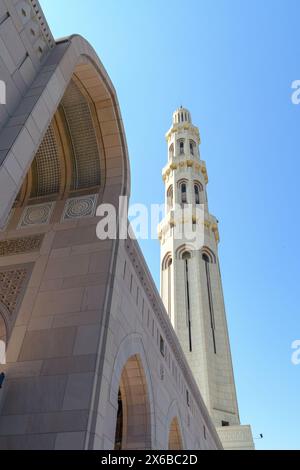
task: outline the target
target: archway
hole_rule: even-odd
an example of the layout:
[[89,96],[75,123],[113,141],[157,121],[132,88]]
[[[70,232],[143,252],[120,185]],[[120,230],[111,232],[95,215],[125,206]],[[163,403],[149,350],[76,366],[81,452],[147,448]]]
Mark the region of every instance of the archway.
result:
[[183,449],[183,445],[182,438],[180,430],[180,428],[177,417],[176,418],[175,416],[171,422],[169,433],[168,448],[170,450],[179,450]]
[[142,363],[139,355],[135,354],[128,359],[122,371],[118,396],[118,408],[115,439],[115,450],[125,449],[129,450],[138,449],[151,449],[151,418],[149,397],[146,378]]

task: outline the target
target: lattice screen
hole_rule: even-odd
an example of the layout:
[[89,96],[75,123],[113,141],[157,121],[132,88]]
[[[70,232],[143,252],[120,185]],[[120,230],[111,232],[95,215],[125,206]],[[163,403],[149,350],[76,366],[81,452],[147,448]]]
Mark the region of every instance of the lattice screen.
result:
[[0,300],[5,307],[6,307],[10,314],[12,314],[16,307],[25,281],[27,277],[27,269],[17,269],[15,270],[9,270],[0,272]]
[[100,185],[100,162],[96,137],[91,114],[89,106],[86,100],[75,83],[71,81],[65,93],[62,103],[69,129],[72,141],[75,159],[73,163],[73,172],[72,185],[71,189],[76,190]]
[[32,165],[33,177],[33,185],[31,195],[31,197],[39,197],[47,195],[57,194],[59,190],[61,174],[60,170],[58,150],[53,127],[50,125],[38,150]]

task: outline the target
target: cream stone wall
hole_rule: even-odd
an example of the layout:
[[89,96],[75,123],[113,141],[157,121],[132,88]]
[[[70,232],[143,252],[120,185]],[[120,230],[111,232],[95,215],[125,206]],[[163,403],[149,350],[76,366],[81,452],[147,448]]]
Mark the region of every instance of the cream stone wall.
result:
[[[21,94],[17,95],[1,122],[0,135],[1,156],[0,171],[0,313],[6,331],[7,363],[0,367],[6,374],[0,398],[0,449],[112,449],[115,444],[119,388],[121,389],[124,408],[122,448],[141,448],[165,449],[180,445],[188,449],[222,449],[221,443],[136,241],[99,240],[96,235],[96,207],[101,202],[114,204],[118,211],[119,195],[130,195],[129,163],[122,120],[115,91],[105,70],[91,46],[80,36],[71,36],[55,43],[37,1],[9,2],[0,0],[0,36],[9,53],[1,65],[10,72],[9,84],[12,88],[17,75],[9,62],[9,57],[16,53],[14,68],[27,46],[28,57],[36,65]],[[90,124],[94,129],[101,172],[101,186],[72,192],[70,164],[59,178],[59,193],[32,199],[33,178],[32,163],[64,97],[71,80],[77,84],[88,104]],[[36,24],[31,26],[45,41],[44,53],[36,60],[34,51],[27,41],[30,33],[25,17]],[[3,31],[12,21],[14,43],[9,44]],[[69,126],[71,139],[79,131]],[[66,136],[61,144],[67,154]],[[38,177],[47,180],[47,170]]]
[[[158,449],[168,449],[170,425],[173,418],[177,418],[181,432],[183,447],[187,449],[199,449],[220,448],[216,438],[215,429],[210,420],[197,386],[184,357],[177,338],[161,302],[137,243],[129,240],[120,249],[115,279],[113,300],[109,326],[108,342],[105,362],[103,392],[110,396],[109,401],[100,398],[99,415],[97,429],[108,447],[113,447],[114,428],[107,428],[106,422],[115,421],[117,409],[117,395],[122,369],[130,357],[136,353],[140,356],[146,379],[150,408],[149,416],[140,415],[135,425],[143,427],[146,418],[151,420],[151,435],[152,447]],[[164,355],[162,355],[160,348],[161,337],[164,342]],[[143,448],[143,443],[136,442],[135,448]],[[187,402],[187,391],[189,395],[189,406]],[[137,436],[141,434],[137,428]],[[131,393],[135,393],[135,386]]]

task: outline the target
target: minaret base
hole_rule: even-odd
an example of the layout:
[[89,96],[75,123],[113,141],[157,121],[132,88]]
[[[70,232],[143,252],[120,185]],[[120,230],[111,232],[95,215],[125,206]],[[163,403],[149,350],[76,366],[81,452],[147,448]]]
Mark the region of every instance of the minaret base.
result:
[[216,428],[220,439],[222,443],[224,450],[255,450],[251,427],[250,425],[239,425],[235,426],[230,426],[218,427]]

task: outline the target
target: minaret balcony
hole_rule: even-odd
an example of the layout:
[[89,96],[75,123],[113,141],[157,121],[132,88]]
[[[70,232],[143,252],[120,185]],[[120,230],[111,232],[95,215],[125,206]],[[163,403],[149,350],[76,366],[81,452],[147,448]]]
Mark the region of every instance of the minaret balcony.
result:
[[189,168],[193,168],[197,174],[198,172],[203,174],[206,185],[208,182],[208,177],[207,173],[206,164],[204,161],[199,159],[198,156],[194,156],[190,154],[186,155],[185,154],[177,157],[172,157],[162,171],[162,176],[164,181],[167,181],[170,176],[173,172],[175,170]]
[[174,133],[179,134],[185,135],[188,134],[188,136],[193,137],[199,146],[201,142],[200,136],[199,129],[191,123],[186,122],[184,123],[176,123],[172,125],[172,126],[166,134],[166,139],[169,143],[169,141]]

